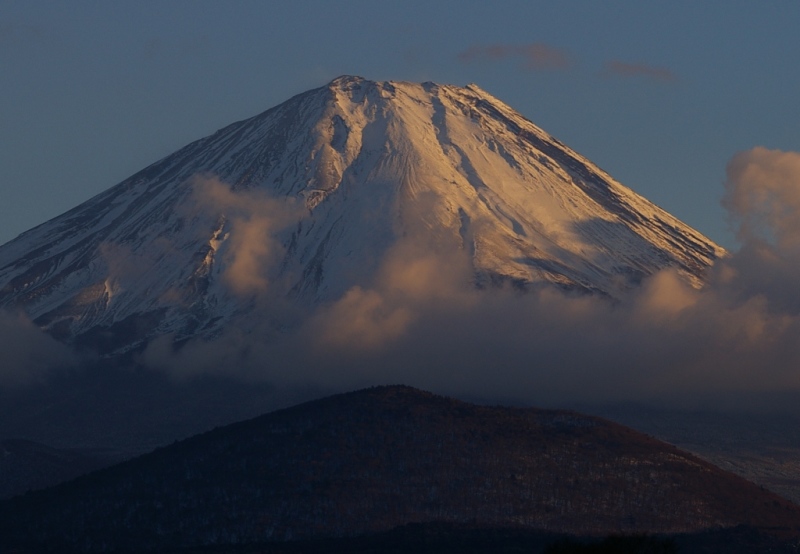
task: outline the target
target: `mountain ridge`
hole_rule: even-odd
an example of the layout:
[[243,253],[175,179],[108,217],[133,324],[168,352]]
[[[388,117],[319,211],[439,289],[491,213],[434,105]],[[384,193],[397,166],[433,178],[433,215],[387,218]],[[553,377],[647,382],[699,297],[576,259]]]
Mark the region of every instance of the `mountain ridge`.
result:
[[[369,284],[392,245],[411,236],[427,248],[438,244],[465,257],[474,284],[481,287],[510,283],[525,289],[549,284],[574,293],[615,297],[662,269],[673,268],[696,288],[702,284],[706,269],[726,251],[613,179],[609,175],[477,86],[459,87],[432,83],[374,82],[357,77],[340,77],[327,85],[296,96],[256,116],[227,126],[173,153],[72,210],[25,233],[0,248],[0,307],[23,310],[42,328],[67,341],[102,335],[120,335],[114,349],[123,351],[159,335],[174,334],[178,339],[211,336],[249,311],[248,304],[267,284],[311,308],[340,299],[353,286]],[[236,264],[251,261],[248,277]],[[255,240],[265,244],[254,251]]]
[[674,447],[609,421],[573,412],[475,405],[404,386],[383,386],[323,398],[222,427],[156,450],[152,453],[59,486],[0,503],[0,540],[11,546],[92,551],[115,549],[143,550],[358,536],[386,531],[411,523],[442,523],[484,528],[515,528],[557,533],[601,536],[613,533],[693,533],[745,525],[781,536],[797,536],[800,525],[800,507]]

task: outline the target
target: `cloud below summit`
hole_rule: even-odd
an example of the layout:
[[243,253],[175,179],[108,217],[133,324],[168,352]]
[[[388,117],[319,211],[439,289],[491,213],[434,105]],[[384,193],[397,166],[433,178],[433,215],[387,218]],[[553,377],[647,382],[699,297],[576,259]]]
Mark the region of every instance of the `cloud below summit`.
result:
[[78,357],[71,348],[57,341],[39,329],[24,315],[0,310],[0,392],[5,388],[16,388],[46,381],[52,371],[58,368],[65,368],[76,362]]
[[[153,341],[138,361],[182,381],[202,375],[223,375],[247,382],[271,383],[280,388],[303,387],[343,390],[378,384],[401,383],[461,396],[522,401],[559,407],[581,402],[638,401],[673,404],[749,398],[779,392],[800,392],[800,243],[800,154],[757,148],[735,155],[728,166],[724,202],[737,226],[742,248],[715,263],[702,290],[693,289],[673,269],[659,272],[615,302],[594,296],[570,296],[550,287],[527,293],[502,285],[477,291],[468,252],[441,241],[434,244],[424,233],[401,236],[376,265],[377,269],[325,304],[302,309],[282,301],[284,282],[275,282],[270,270],[281,256],[277,235],[288,223],[282,206],[248,191],[235,192],[215,179],[197,181],[192,198],[211,214],[224,211],[229,237],[217,255],[227,257],[230,274],[223,275],[236,294],[260,299],[246,325],[227,328],[212,340],[191,340],[176,348],[170,336]],[[22,369],[42,361],[33,353],[48,349],[50,339],[28,324],[18,324],[4,317],[0,324],[13,343],[32,347],[7,353]],[[5,372],[5,381],[19,381],[20,373]]]
[[800,281],[800,153],[775,150],[758,147],[735,155],[728,164],[723,204],[727,209],[742,247],[729,264],[736,277],[737,293],[742,296],[759,296],[765,298],[773,312],[796,316],[800,314],[800,293],[796,284]]
[[224,280],[237,295],[244,296],[261,294],[267,289],[272,268],[282,254],[282,247],[275,237],[276,233],[295,220],[300,206],[288,200],[279,201],[257,191],[246,190],[234,192],[231,187],[212,176],[198,176],[193,181],[187,217],[199,213],[212,218],[218,227],[215,248],[219,248],[218,255],[223,258],[225,270],[222,276]]
[[723,203],[738,226],[737,235],[740,241],[745,242],[758,238],[771,241],[782,251],[800,251],[800,165],[800,153],[771,150],[761,147],[756,148],[736,154],[728,164]]
[[[616,303],[591,296],[567,296],[552,288],[526,294],[510,288],[474,289],[467,253],[426,243],[424,237],[405,237],[390,250],[372,279],[353,287],[279,335],[257,326],[246,333],[234,329],[214,343],[189,343],[181,351],[149,355],[162,368],[181,367],[182,374],[229,371],[233,360],[241,378],[290,386],[312,384],[341,390],[376,384],[401,382],[446,393],[475,397],[508,398],[554,405],[584,402],[635,400],[673,403],[766,394],[778,391],[800,391],[800,299],[795,285],[800,277],[794,216],[800,218],[800,202],[796,202],[800,183],[800,155],[757,148],[737,155],[729,165],[725,204],[741,226],[742,248],[716,264],[704,289],[692,289],[672,269],[656,274]],[[207,358],[197,352],[215,352]]]

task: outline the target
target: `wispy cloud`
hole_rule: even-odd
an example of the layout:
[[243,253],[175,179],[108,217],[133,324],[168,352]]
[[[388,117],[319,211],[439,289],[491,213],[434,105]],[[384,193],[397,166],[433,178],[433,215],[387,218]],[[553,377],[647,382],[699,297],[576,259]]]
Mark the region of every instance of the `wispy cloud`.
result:
[[800,157],[800,153],[770,150],[760,146],[750,150],[739,153],[731,159],[727,167],[726,193],[723,199],[723,204],[738,224],[738,235],[741,241],[751,240],[755,237],[774,240],[781,249],[800,250]]
[[632,63],[616,60],[612,60],[605,63],[600,73],[602,76],[609,77],[640,78],[663,82],[674,82],[678,80],[677,76],[674,72],[667,68],[654,66],[644,63]]
[[759,297],[768,303],[769,310],[774,313],[789,312],[794,327],[800,327],[800,289],[796,286],[800,279],[800,153],[756,148],[739,153],[728,163],[723,206],[727,208],[738,238],[743,246],[730,263],[737,287],[735,291],[739,297]]
[[6,389],[45,381],[54,370],[68,368],[81,358],[70,347],[58,342],[37,327],[24,314],[0,310],[0,380],[0,391]]
[[279,340],[264,340],[275,333],[267,327],[249,330],[231,329],[212,342],[192,341],[175,351],[166,340],[155,343],[143,354],[143,363],[186,377],[198,374],[237,371],[244,380],[262,380],[280,386],[319,386],[342,390],[373,384],[401,382],[441,392],[467,396],[515,398],[540,404],[622,400],[691,401],[727,400],[776,391],[800,391],[800,295],[795,284],[800,280],[800,226],[795,224],[800,213],[800,154],[755,149],[735,156],[728,167],[726,205],[740,225],[741,249],[715,264],[705,289],[695,291],[673,269],[656,274],[616,304],[594,297],[570,297],[550,288],[524,295],[510,289],[474,290],[472,261],[462,249],[434,245],[425,237],[403,237],[387,252],[374,275],[296,320],[297,324],[281,332]]
[[217,254],[225,260],[225,270],[221,278],[239,296],[259,295],[268,289],[269,277],[276,262],[282,255],[281,246],[274,236],[276,232],[286,226],[296,215],[298,207],[289,200],[279,201],[255,191],[233,191],[230,186],[211,176],[197,176],[192,182],[192,194],[187,211],[188,214],[204,213],[211,221],[225,221],[224,232],[225,240],[220,239]]
[[[304,387],[344,390],[372,384],[405,383],[445,393],[482,398],[509,398],[548,405],[623,400],[675,402],[750,399],[756,394],[800,391],[800,227],[800,154],[756,148],[734,156],[728,167],[724,204],[739,227],[740,249],[716,263],[703,290],[692,289],[674,269],[658,273],[614,304],[598,297],[565,295],[553,288],[522,294],[511,288],[475,289],[473,261],[458,241],[438,243],[425,233],[400,236],[376,263],[376,271],[322,305],[288,306],[285,297],[287,283],[272,278],[284,210],[271,201],[208,179],[195,184],[195,200],[202,209],[223,208],[229,217],[226,266],[233,268],[219,276],[237,292],[263,295],[247,325],[229,327],[212,340],[190,340],[177,348],[169,335],[150,343],[139,362],[181,380],[211,374],[269,383],[281,388]],[[22,368],[47,364],[35,355],[50,348],[32,325],[0,317],[0,337],[6,337],[1,353]],[[23,382],[30,370],[0,371],[0,381]]]
[[515,59],[521,61],[525,69],[537,71],[542,70],[562,70],[570,67],[573,63],[570,55],[565,50],[540,42],[525,44],[505,44],[499,43],[487,45],[474,45],[458,54],[458,59],[465,64],[478,61],[500,61],[510,59]]

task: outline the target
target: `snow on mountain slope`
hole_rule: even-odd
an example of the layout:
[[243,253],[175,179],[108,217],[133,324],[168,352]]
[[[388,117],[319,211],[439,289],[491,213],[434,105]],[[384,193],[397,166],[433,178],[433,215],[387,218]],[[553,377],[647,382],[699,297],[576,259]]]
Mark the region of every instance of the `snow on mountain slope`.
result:
[[63,340],[109,335],[130,337],[113,348],[124,348],[156,334],[175,333],[177,337],[206,336],[252,310],[256,301],[248,292],[268,282],[295,302],[314,305],[339,298],[352,286],[368,282],[389,248],[401,237],[412,234],[432,243],[453,244],[469,256],[478,287],[508,281],[524,288],[552,282],[564,289],[614,297],[660,269],[672,267],[698,288],[706,270],[725,250],[630,190],[474,84],[463,88],[430,83],[372,82],[356,77],[340,77],[326,86],[299,95],[251,119],[235,123],[168,156],[72,210],[25,233],[0,248],[0,307],[23,310],[39,325]]

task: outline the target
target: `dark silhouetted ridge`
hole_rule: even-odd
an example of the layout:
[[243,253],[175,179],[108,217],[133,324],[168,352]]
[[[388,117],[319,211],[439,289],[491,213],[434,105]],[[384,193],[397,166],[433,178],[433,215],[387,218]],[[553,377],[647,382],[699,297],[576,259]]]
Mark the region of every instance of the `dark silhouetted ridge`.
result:
[[49,490],[18,497],[0,505],[0,537],[6,547],[62,550],[150,549],[349,537],[384,532],[409,523],[443,523],[481,528],[518,528],[554,533],[606,535],[612,533],[686,533],[745,525],[790,535],[800,530],[800,509],[787,501],[676,448],[619,425],[577,413],[474,405],[402,386],[367,389],[318,400],[217,429]]

